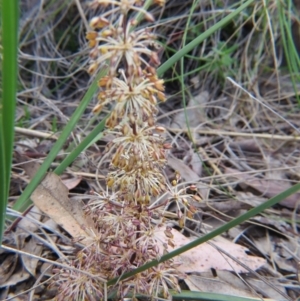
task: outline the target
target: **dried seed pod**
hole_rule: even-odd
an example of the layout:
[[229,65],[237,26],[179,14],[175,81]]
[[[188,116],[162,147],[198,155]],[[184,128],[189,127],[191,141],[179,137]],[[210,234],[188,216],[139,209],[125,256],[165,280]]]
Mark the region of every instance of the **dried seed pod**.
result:
[[93,17],[90,22],[90,24],[89,24],[91,28],[96,29],[100,29],[104,27],[109,25],[110,23],[108,19],[102,17],[96,16],[98,17]]

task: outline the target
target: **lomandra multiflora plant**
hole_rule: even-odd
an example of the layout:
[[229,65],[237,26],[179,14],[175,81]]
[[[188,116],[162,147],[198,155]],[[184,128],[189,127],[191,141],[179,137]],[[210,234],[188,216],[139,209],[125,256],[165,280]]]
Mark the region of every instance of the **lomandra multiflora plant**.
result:
[[[157,103],[165,101],[164,82],[156,75],[156,68],[160,63],[157,52],[159,48],[155,36],[149,27],[138,28],[138,16],[148,22],[154,22],[153,16],[143,8],[143,1],[129,0],[97,0],[91,4],[95,9],[102,8],[102,15],[94,17],[90,22],[91,31],[86,34],[91,48],[89,73],[94,73],[105,64],[109,64],[107,75],[99,80],[100,91],[98,95],[98,102],[93,111],[98,114],[105,106],[111,111],[106,123],[106,130],[112,138],[107,147],[106,156],[110,161],[110,171],[107,176],[105,192],[98,193],[86,206],[86,214],[93,220],[95,227],[91,231],[90,243],[76,254],[72,264],[75,269],[57,271],[56,282],[59,286],[58,300],[104,300],[106,295],[103,279],[119,278],[125,273],[133,270],[153,260],[158,259],[167,251],[167,245],[173,245],[171,228],[165,227],[165,240],[161,241],[155,236],[156,229],[164,224],[164,211],[172,201],[176,206],[179,224],[183,226],[185,218],[193,216],[194,208],[188,203],[191,196],[186,193],[186,189],[177,189],[178,174],[169,186],[162,170],[166,164],[169,144],[165,143],[163,136],[164,129],[156,124]],[[169,289],[180,290],[178,283],[180,276],[172,259],[129,278],[118,281],[116,285],[108,288],[108,294],[115,290],[121,299],[129,293],[134,296],[140,294],[149,296],[153,299],[170,297]],[[163,5],[165,1],[152,1],[157,5]],[[189,189],[196,189],[191,185]],[[162,198],[162,194],[169,197]]]

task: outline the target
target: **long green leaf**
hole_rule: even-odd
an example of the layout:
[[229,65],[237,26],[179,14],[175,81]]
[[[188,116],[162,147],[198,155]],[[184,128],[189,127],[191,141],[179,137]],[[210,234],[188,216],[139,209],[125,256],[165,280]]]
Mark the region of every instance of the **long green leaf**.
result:
[[300,102],[300,99],[297,86],[297,83],[299,83],[300,77],[299,73],[300,69],[300,58],[293,39],[293,35],[291,31],[292,25],[292,20],[291,16],[292,8],[292,1],[288,0],[284,2],[276,0],[279,18],[280,30],[282,42],[281,42],[284,50],[287,66],[289,71],[292,84],[293,88],[295,92],[298,103],[299,106]]
[[1,6],[2,28],[2,34],[3,56],[1,74],[2,72],[2,96],[0,100],[0,181],[0,241],[1,243],[4,227],[4,223],[6,212],[7,201],[9,193],[10,180],[14,135],[14,126],[16,101],[17,79],[17,60],[18,38],[18,0],[11,0],[7,1],[2,1]]
[[80,153],[86,149],[95,138],[100,133],[102,132],[105,126],[105,124],[106,118],[104,118],[91,132],[72,152],[68,155],[54,171],[57,175],[59,175],[78,157]]

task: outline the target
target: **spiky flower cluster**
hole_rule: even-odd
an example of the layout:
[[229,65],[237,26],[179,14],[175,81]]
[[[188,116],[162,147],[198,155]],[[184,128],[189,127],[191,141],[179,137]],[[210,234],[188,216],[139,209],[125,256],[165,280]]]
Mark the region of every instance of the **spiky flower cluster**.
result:
[[[92,275],[90,280],[85,274],[81,278],[77,273],[62,271],[58,282],[60,286],[60,298],[67,300],[98,300],[104,297],[104,284],[95,280],[92,276],[100,276],[106,279],[118,278],[124,274],[148,262],[161,257],[168,244],[173,246],[171,229],[167,227],[165,241],[161,241],[155,236],[156,227],[162,225],[164,219],[161,208],[171,202],[176,202],[178,218],[183,221],[182,215],[186,213],[189,217],[195,211],[188,201],[185,190],[170,189],[171,196],[168,201],[160,202],[158,197],[167,191],[169,187],[162,171],[167,161],[167,152],[171,145],[164,142],[163,134],[164,129],[156,124],[157,103],[165,100],[163,80],[159,79],[154,69],[159,63],[156,38],[148,28],[134,30],[138,24],[138,16],[142,16],[147,21],[154,21],[153,16],[142,7],[143,0],[95,0],[91,6],[104,8],[104,12],[101,16],[93,18],[90,23],[92,30],[86,34],[91,48],[91,62],[88,71],[92,73],[101,68],[104,63],[110,66],[107,75],[99,80],[98,104],[94,108],[94,113],[99,113],[103,107],[108,107],[111,112],[106,122],[107,131],[114,137],[107,145],[107,154],[110,158],[110,171],[107,177],[106,191],[101,193],[94,192],[94,197],[86,206],[86,212],[92,219],[95,225],[90,238],[90,244],[78,253],[74,262],[74,267],[87,271]],[[127,293],[148,295],[155,299],[159,297],[168,298],[170,288],[179,290],[178,281],[179,275],[174,262],[170,260],[129,278],[117,282],[116,286],[108,289],[117,291],[122,299]],[[165,1],[152,1],[162,6]]]

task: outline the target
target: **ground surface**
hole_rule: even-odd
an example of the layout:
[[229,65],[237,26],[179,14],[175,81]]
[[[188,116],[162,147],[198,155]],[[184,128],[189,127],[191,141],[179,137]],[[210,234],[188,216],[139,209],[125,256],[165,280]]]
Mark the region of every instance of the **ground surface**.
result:
[[[177,170],[181,175],[182,181],[197,184],[203,200],[198,206],[199,212],[187,226],[184,236],[205,234],[299,182],[300,176],[300,134],[300,102],[295,90],[299,91],[299,81],[293,79],[288,71],[276,5],[269,2],[268,14],[263,14],[263,1],[258,1],[249,10],[212,35],[196,48],[180,63],[164,74],[168,98],[167,102],[160,106],[158,122],[167,128],[166,140],[173,145],[165,172],[170,179]],[[53,1],[23,0],[21,4],[20,37],[20,68],[15,147],[16,154],[12,174],[10,205],[14,203],[29,181],[28,175],[24,171],[24,155],[28,162],[42,162],[87,89],[90,79],[87,73],[88,51],[85,39],[86,22],[93,14],[85,1]],[[217,292],[241,296],[270,298],[276,300],[296,300],[300,293],[299,278],[300,249],[299,232],[299,214],[300,198],[298,193],[226,233],[223,249],[236,258],[235,249],[231,249],[230,241],[247,247],[249,255],[257,256],[265,261],[255,265],[249,260],[250,270],[237,276],[234,272],[210,266],[205,271],[195,267],[185,284],[193,291]],[[153,13],[156,17],[155,29],[162,42],[161,60],[165,61],[176,51],[228,14],[239,3],[224,1],[217,3],[202,0],[191,15],[192,1],[168,1],[164,11],[154,8]],[[3,248],[0,252],[0,300],[47,300],[55,297],[55,287],[48,287],[48,280],[52,275],[51,264]],[[3,245],[53,261],[73,253],[74,244],[67,233],[38,209],[33,208],[30,216],[39,219],[39,225],[25,219],[6,233]],[[98,183],[102,184],[108,164],[101,162],[107,137],[93,145],[78,157],[61,178],[68,188],[70,198],[75,201],[89,198],[90,191],[98,189]],[[94,98],[64,148],[57,158],[57,164],[79,142],[83,139],[105,115],[92,118],[91,110],[96,102]],[[297,51],[299,37],[299,20],[294,9],[291,27]],[[214,261],[219,260],[220,255],[215,255]],[[203,258],[204,249],[198,251]],[[54,133],[49,139],[44,135]],[[214,241],[219,246],[224,242]],[[187,19],[190,23],[186,32]]]

